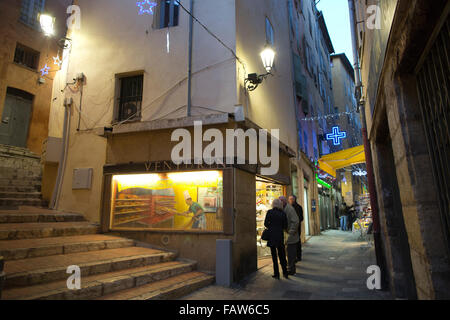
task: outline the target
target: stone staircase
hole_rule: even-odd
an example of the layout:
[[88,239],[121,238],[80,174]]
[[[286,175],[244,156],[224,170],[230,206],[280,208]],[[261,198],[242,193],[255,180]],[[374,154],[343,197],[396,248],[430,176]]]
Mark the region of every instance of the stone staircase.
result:
[[34,154],[27,149],[12,146],[0,145],[0,208],[17,208],[21,206],[47,207],[47,203],[42,200],[41,191],[41,179],[42,169],[40,161],[40,157]]
[[[0,264],[3,256],[5,273],[2,299],[10,300],[35,299],[59,300],[86,299],[126,300],[171,299],[179,298],[214,282],[214,276],[196,271],[196,262],[178,260],[174,253],[139,246],[132,240],[114,236],[98,234],[98,226],[87,222],[80,214],[60,213],[45,209],[29,208],[22,208],[18,210],[0,210]],[[72,265],[80,266],[81,273],[81,290],[71,290],[67,289],[67,279],[72,275],[67,273],[67,268]]]

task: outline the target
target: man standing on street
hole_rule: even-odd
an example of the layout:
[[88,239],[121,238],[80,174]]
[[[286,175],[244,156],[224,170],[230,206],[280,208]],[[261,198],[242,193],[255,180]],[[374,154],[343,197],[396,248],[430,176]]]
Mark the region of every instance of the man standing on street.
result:
[[283,196],[279,198],[282,201],[284,210],[286,214],[288,222],[287,231],[288,235],[286,243],[287,243],[288,265],[288,275],[295,275],[296,271],[296,265],[297,245],[299,241],[299,235],[298,230],[299,220],[296,211],[287,201],[286,197]]
[[303,210],[302,205],[298,204],[297,199],[295,195],[291,195],[289,198],[289,203],[292,205],[296,212],[299,219],[298,234],[299,232],[299,241],[297,245],[297,261],[301,261],[302,259],[302,251],[301,232],[301,226],[304,219],[303,214]]

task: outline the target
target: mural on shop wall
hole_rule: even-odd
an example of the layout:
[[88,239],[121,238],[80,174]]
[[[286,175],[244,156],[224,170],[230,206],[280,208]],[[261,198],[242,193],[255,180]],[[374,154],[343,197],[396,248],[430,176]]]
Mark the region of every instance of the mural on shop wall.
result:
[[370,31],[374,33],[373,39],[373,43],[370,54],[370,68],[369,73],[371,76],[368,80],[367,89],[371,112],[373,114],[375,105],[378,86],[378,83],[384,63],[385,55],[390,32],[398,0],[381,0],[377,2],[380,8],[381,18],[381,29],[374,29]]

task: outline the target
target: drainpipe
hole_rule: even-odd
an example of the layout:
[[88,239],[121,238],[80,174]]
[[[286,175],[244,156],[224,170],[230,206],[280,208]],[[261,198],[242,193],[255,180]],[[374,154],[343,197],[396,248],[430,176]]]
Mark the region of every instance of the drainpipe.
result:
[[63,131],[63,137],[62,150],[59,163],[57,177],[50,204],[49,208],[56,210],[58,207],[59,200],[66,163],[68,148],[69,143],[68,143],[70,132],[70,127],[71,107],[73,100],[72,98],[66,98],[64,102],[65,114],[64,118]]
[[193,40],[193,24],[194,4],[194,0],[190,0],[190,9],[189,32],[189,42],[188,63],[188,89],[187,110],[187,117],[191,117],[192,101],[191,97],[192,85],[192,62]]
[[362,133],[364,144],[368,182],[368,186],[370,197],[370,201],[372,210],[373,228],[374,241],[377,264],[380,268],[384,279],[385,271],[385,266],[382,248],[380,228],[378,205],[373,166],[372,155],[367,132],[366,111],[365,104],[362,99],[362,91],[361,70],[359,61],[358,44],[358,37],[356,13],[355,4],[354,0],[348,0],[352,41],[354,60],[354,67],[356,83],[356,90],[355,94],[361,111],[362,125]]

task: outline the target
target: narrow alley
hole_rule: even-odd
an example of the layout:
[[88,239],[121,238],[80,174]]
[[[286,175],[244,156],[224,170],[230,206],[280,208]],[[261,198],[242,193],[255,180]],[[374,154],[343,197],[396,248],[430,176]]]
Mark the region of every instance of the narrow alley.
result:
[[385,291],[369,290],[366,285],[366,281],[369,276],[366,272],[367,267],[376,264],[374,249],[370,242],[365,239],[360,239],[359,233],[355,233],[333,230],[329,230],[318,236],[313,236],[304,244],[303,261],[297,264],[297,274],[286,279],[278,280],[272,279],[273,272],[271,258],[259,260],[259,270],[247,278],[237,286],[229,288],[209,286],[194,293],[184,298],[190,300],[263,300],[267,299],[274,300],[335,300],[356,299],[373,300],[392,299],[391,295]]

